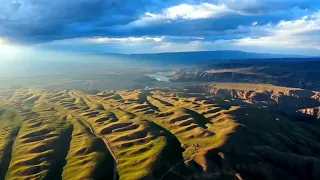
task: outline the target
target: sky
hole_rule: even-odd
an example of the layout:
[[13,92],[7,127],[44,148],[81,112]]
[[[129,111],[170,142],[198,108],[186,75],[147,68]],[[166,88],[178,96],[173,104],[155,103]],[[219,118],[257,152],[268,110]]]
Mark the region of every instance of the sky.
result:
[[80,54],[115,53],[148,53],[194,51],[229,50],[238,50],[250,52],[305,55],[320,56],[320,0],[67,0],[0,0],[0,59],[23,57],[39,57],[46,58],[52,56],[52,53],[76,53]]

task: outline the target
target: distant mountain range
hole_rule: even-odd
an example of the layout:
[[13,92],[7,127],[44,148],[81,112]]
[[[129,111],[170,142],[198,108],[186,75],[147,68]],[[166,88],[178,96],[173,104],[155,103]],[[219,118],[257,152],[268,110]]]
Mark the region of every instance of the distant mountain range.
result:
[[297,55],[278,54],[260,53],[255,53],[239,51],[197,51],[195,52],[169,52],[165,53],[143,54],[108,54],[110,53],[103,54],[99,54],[114,58],[118,58],[130,60],[138,60],[142,62],[148,63],[148,62],[160,64],[197,64],[202,63],[207,61],[226,60],[234,60],[257,59],[261,59],[284,58],[311,58],[307,56]]
[[2,71],[0,72],[0,76],[22,76],[38,74],[57,73],[84,70],[107,68],[134,67],[152,66],[155,67],[176,67],[181,68],[193,66],[200,66],[214,64],[218,63],[252,61],[278,62],[293,61],[299,62],[300,61],[320,61],[320,58],[316,58],[305,56],[296,55],[274,54],[253,53],[238,51],[199,51],[197,52],[178,52],[147,54],[128,54],[106,53],[86,54],[76,55],[72,55],[61,58],[37,59],[29,58],[19,61],[13,61],[6,63],[0,61],[0,69],[2,66]]

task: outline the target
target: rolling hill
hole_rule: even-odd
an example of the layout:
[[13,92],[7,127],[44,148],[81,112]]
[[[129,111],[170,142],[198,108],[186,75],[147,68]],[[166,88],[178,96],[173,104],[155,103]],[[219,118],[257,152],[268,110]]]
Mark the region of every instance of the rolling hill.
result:
[[[124,179],[246,179],[319,179],[320,173],[318,166],[320,162],[320,135],[318,131],[319,124],[317,118],[298,110],[305,108],[320,106],[319,93],[305,90],[263,85],[253,87],[241,83],[236,86],[227,84],[216,84],[190,87],[182,89],[118,90],[120,91],[109,90],[91,94],[79,91],[36,89],[2,90],[0,97],[1,102],[0,171],[0,179],[16,180],[29,179]],[[289,102],[305,102],[295,106]],[[290,103],[285,109],[278,107]]]

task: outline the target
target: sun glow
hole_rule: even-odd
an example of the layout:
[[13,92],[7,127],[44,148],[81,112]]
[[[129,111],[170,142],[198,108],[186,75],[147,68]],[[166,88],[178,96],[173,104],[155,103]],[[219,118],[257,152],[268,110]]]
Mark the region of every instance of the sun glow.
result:
[[4,45],[5,44],[4,39],[0,38],[0,45]]

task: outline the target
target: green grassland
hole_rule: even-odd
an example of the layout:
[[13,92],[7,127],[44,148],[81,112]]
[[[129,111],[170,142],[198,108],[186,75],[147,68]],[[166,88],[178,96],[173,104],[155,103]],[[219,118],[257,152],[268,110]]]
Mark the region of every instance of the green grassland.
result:
[[[6,179],[83,179],[98,178],[97,174],[102,168],[108,168],[110,172],[108,176],[112,176],[113,166],[113,161],[110,157],[110,153],[103,141],[109,143],[117,159],[117,171],[121,179],[159,178],[163,172],[181,161],[189,161],[198,153],[219,145],[236,125],[231,118],[226,116],[219,126],[230,125],[230,130],[224,132],[213,129],[213,120],[205,118],[213,114],[207,113],[199,121],[196,117],[213,109],[219,109],[218,105],[212,106],[195,103],[192,99],[184,98],[178,101],[170,99],[165,92],[155,90],[150,92],[141,90],[127,91],[105,91],[95,95],[91,95],[78,91],[49,91],[38,89],[22,89],[17,91],[8,99],[3,101],[11,107],[23,107],[23,113],[20,109],[14,112],[20,116],[20,126],[12,147],[12,156],[6,175]],[[3,122],[12,122],[15,115],[10,111],[3,111],[2,116]],[[5,131],[3,137],[10,136],[10,132]],[[5,147],[8,142],[1,140]]]
[[[1,95],[0,122],[0,162],[1,178],[6,180],[41,179],[55,180],[60,179],[119,179],[123,180],[148,179],[210,179],[226,177],[230,179],[248,177],[257,177],[249,174],[255,173],[264,177],[263,172],[278,164],[269,160],[262,161],[266,156],[263,147],[278,148],[279,153],[296,153],[298,157],[313,156],[320,152],[318,144],[318,134],[314,126],[291,121],[289,117],[262,108],[257,105],[249,104],[239,99],[228,100],[199,93],[192,93],[179,89],[122,90],[118,91],[108,90],[95,94],[72,90],[48,90],[37,88],[26,88],[24,89],[3,91]],[[303,138],[295,135],[296,139],[288,140],[290,133],[282,128],[289,128],[298,134],[304,133]],[[267,165],[260,169],[241,168],[240,163],[247,167],[259,162]],[[313,148],[313,153],[307,151],[308,146]],[[283,171],[283,167],[278,167],[277,172]],[[300,148],[303,152],[298,153],[295,148]],[[220,88],[230,86],[223,83]],[[266,84],[264,88],[273,88]],[[248,157],[249,161],[240,159]]]

